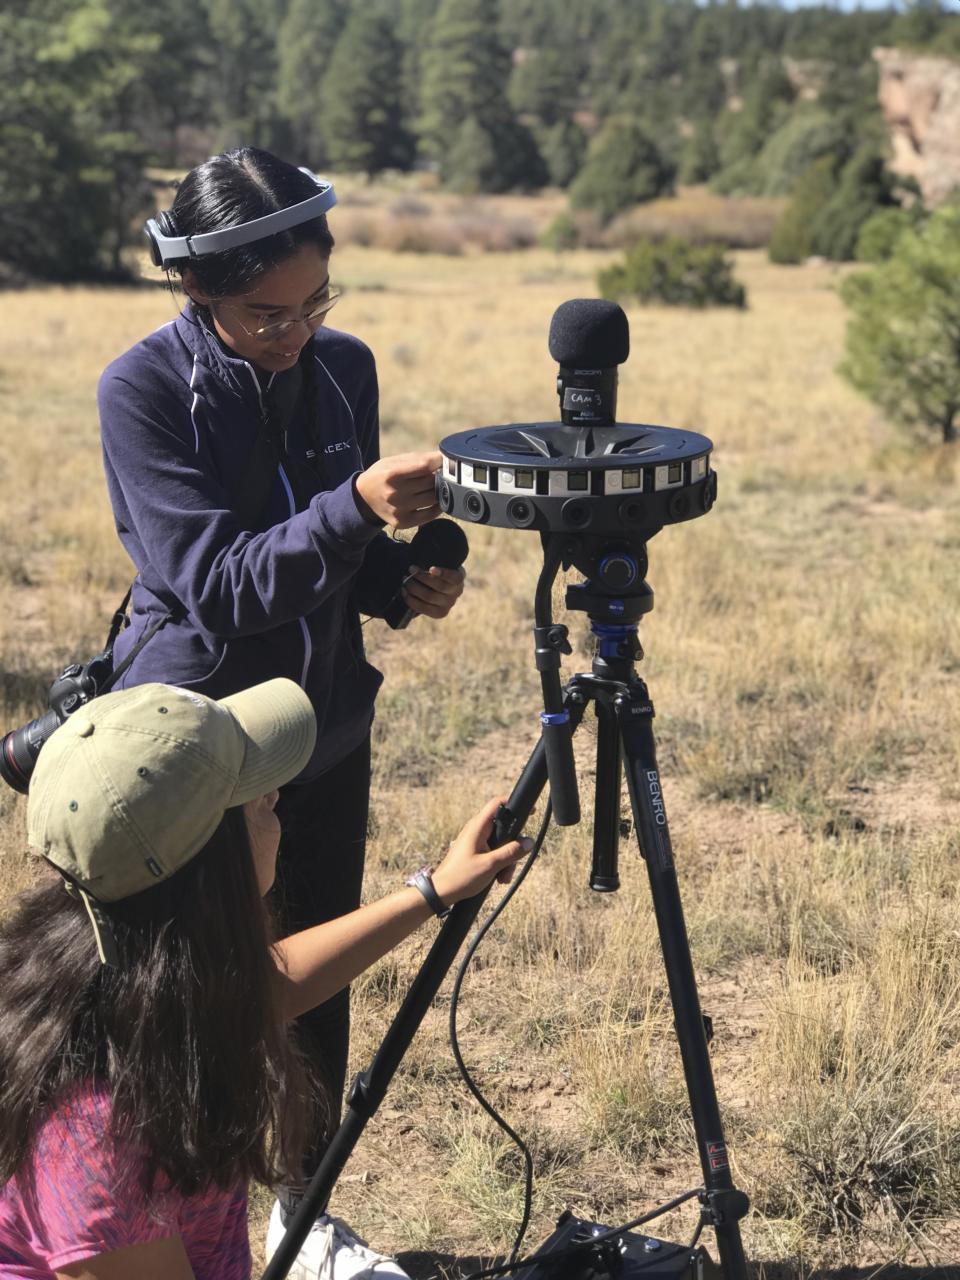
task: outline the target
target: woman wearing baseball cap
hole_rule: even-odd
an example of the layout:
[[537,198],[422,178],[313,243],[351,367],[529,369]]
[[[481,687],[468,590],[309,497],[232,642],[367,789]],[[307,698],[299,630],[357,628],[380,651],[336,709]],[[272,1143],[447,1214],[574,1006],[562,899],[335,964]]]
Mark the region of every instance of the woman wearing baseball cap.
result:
[[[98,1280],[248,1280],[252,1267],[246,1224],[246,1185],[251,1178],[273,1186],[297,1176],[311,1120],[322,1104],[286,1034],[285,1023],[334,994],[431,916],[509,874],[529,841],[487,850],[497,800],[469,820],[434,872],[346,916],[274,942],[262,897],[272,882],[280,831],[274,809],[278,788],[299,772],[313,750],[316,726],[309,698],[294,682],[279,678],[218,701],[168,685],[148,684],[98,698],[70,717],[45,744],[30,784],[27,839],[50,873],[48,880],[22,898],[0,928],[0,1278],[43,1280],[53,1276]],[[404,1274],[387,1261],[376,1275]]]

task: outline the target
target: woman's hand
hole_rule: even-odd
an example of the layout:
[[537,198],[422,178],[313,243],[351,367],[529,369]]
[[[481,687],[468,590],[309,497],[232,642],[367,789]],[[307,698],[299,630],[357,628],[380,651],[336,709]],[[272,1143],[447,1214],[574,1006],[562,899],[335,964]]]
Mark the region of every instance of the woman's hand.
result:
[[441,513],[436,499],[435,474],[443,464],[439,450],[407,453],[381,459],[356,477],[355,490],[364,515],[370,514],[390,527],[400,529],[417,527],[430,521]]
[[491,850],[488,845],[496,812],[508,797],[498,797],[491,801],[467,822],[432,875],[433,884],[443,903],[448,906],[477,894],[489,886],[495,879],[502,883],[509,883],[512,877],[514,865],[532,849],[533,842],[528,836]]
[[[346,915],[280,940],[274,947],[280,986],[279,1008],[284,1019],[297,1017],[344,989],[356,977],[432,917],[432,911],[419,892],[406,887]],[[489,851],[488,844],[496,812],[507,797],[492,800],[466,823],[432,876],[435,891],[446,906],[482,892],[495,878],[506,884],[511,879],[514,865],[534,844],[528,837]]]
[[445,618],[464,591],[465,572],[462,566],[453,569],[433,566],[425,570],[411,564],[408,577],[403,582],[402,597],[408,607],[418,614],[437,619]]

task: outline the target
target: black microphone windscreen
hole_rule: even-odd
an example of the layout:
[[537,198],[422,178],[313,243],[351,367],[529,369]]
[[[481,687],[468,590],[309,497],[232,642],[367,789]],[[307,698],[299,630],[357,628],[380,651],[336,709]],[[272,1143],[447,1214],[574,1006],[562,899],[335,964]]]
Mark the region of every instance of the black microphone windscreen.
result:
[[[469,543],[461,527],[450,519],[435,519],[419,529],[409,544],[410,563],[424,570],[436,566],[441,568],[454,569],[460,567],[468,556]],[[384,619],[393,630],[405,629],[416,615],[403,599],[402,587],[387,606],[383,614]]]
[[465,534],[459,525],[450,519],[434,519],[420,528],[410,543],[411,562],[424,569],[433,566],[448,568],[456,568],[463,564],[469,552],[469,544]]
[[549,350],[553,359],[563,366],[570,368],[610,368],[625,362],[629,354],[629,327],[625,313],[619,305],[611,301],[600,299],[574,299],[563,303],[556,309],[551,322],[549,337]]

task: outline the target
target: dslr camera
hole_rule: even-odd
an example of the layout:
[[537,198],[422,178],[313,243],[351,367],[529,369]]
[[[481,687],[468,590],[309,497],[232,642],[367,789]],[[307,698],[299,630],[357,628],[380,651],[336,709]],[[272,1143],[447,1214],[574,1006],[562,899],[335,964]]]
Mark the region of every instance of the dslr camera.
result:
[[113,673],[112,651],[108,649],[96,655],[84,664],[74,663],[67,666],[54,681],[48,695],[49,710],[41,716],[16,729],[7,732],[0,741],[0,778],[17,792],[26,793],[33,770],[42,747],[55,730],[76,710],[96,697],[105,688]]

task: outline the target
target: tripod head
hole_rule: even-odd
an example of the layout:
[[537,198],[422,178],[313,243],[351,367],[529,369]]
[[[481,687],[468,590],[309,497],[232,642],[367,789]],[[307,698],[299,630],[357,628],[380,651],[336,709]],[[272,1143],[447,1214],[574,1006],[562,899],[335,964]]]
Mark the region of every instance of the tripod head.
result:
[[642,538],[626,533],[612,536],[583,535],[565,540],[561,563],[563,569],[575,568],[585,577],[585,582],[567,585],[565,597],[566,609],[586,612],[594,624],[635,624],[641,616],[653,609],[653,592],[645,580],[648,564],[646,541]]

